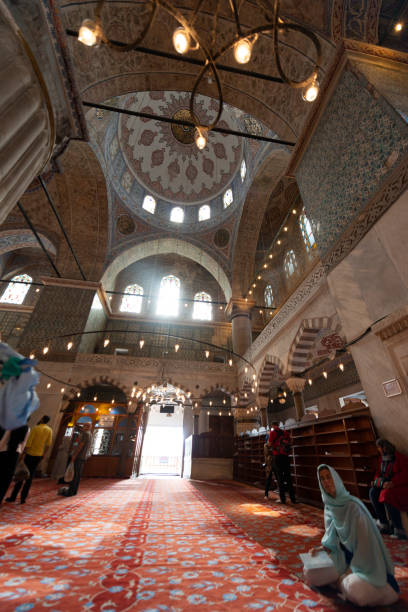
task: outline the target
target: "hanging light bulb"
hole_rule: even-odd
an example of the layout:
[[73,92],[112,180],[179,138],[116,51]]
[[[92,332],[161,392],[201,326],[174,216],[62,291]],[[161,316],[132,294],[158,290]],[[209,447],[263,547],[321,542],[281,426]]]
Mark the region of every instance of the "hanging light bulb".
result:
[[229,366],[232,366],[233,365],[233,361],[234,360],[230,359],[228,361]]
[[222,414],[220,410],[219,415],[220,417]]
[[229,411],[228,416],[231,416],[231,412],[230,413]]
[[339,368],[343,373],[344,371],[344,364],[342,363],[339,364]]
[[226,404],[226,400],[224,397],[223,402],[224,406]]
[[67,350],[71,350],[71,349],[73,346],[73,342],[71,341],[69,342],[68,342],[67,346]]
[[35,354],[34,353],[30,353],[29,357],[30,359],[34,359],[35,358]]
[[268,255],[269,259],[272,259],[273,258],[273,254],[272,253]]
[[248,372],[248,368],[249,367],[245,366],[244,371],[246,374]]
[[105,348],[109,345],[110,341],[110,339],[106,338],[104,341],[104,346]]
[[61,393],[64,393],[65,389],[63,386],[61,389]]
[[208,139],[208,129],[201,126],[197,126],[195,132],[195,141],[196,145],[199,150],[203,150],[206,147]]
[[315,72],[312,79],[306,86],[303,91],[302,96],[303,100],[310,103],[314,102],[318,96],[319,92],[319,83],[317,79],[317,75]]
[[263,266],[264,269],[267,269],[268,268],[268,264],[266,263],[264,263]]
[[328,373],[325,371],[323,371],[323,375],[326,380],[328,377]]
[[403,28],[403,23],[401,22],[399,22],[395,24],[394,29],[396,32],[400,32]]
[[282,388],[280,388],[278,389],[277,398],[279,403],[282,404],[286,403],[286,400],[284,392],[283,393]]
[[256,288],[256,283],[253,283],[252,286],[254,288]]
[[210,407],[214,404],[213,403],[211,400],[209,403]]
[[174,47],[178,54],[183,54],[189,51],[191,47],[191,39],[190,35],[184,27],[180,26],[174,31],[172,39]]
[[139,341],[140,350],[141,349],[142,349],[144,345],[145,341],[143,339]]
[[97,396],[95,395],[93,399],[93,401],[97,401]]
[[234,57],[238,64],[245,64],[249,62],[251,58],[252,52],[253,43],[249,38],[244,38],[237,41],[234,46],[233,51]]
[[180,347],[179,343],[178,345],[177,343],[174,347],[175,352],[179,352],[178,351]]
[[102,37],[101,27],[91,19],[85,19],[82,23],[78,35],[78,41],[85,45],[90,47],[98,45],[101,41]]
[[246,391],[244,394],[244,398],[247,399],[248,395]]
[[209,350],[206,350],[205,353],[205,357],[208,359],[210,355],[210,354]]
[[81,394],[78,390],[77,395],[77,397],[80,398]]
[[280,245],[281,244],[281,240],[277,240],[277,244]]
[[294,209],[292,210],[292,214],[296,215],[297,211],[298,210]]
[[44,347],[42,352],[43,352],[44,355],[48,353],[49,349],[49,347],[47,346],[45,347]]
[[51,383],[48,383],[46,386],[47,390],[48,389],[51,387]]
[[256,407],[255,405],[254,410],[257,411],[258,409],[257,405]]
[[283,228],[286,233],[288,231],[288,227],[286,226]]
[[256,376],[255,372],[252,376],[252,379],[255,380],[256,380]]
[[210,415],[210,411],[207,411],[207,415]]
[[311,378],[308,379],[308,383],[311,387],[313,383],[313,382]]
[[111,403],[112,404],[114,404],[114,398],[112,398]]

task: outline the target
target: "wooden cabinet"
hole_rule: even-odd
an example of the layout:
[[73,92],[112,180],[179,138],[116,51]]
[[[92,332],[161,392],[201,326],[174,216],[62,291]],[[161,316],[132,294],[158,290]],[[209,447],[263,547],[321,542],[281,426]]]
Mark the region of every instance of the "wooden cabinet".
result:
[[[350,493],[369,504],[368,491],[377,463],[378,456],[375,443],[376,435],[368,409],[347,413],[339,413],[330,417],[299,425],[291,429],[292,451],[290,456],[292,480],[299,500],[316,505],[321,505],[321,496],[317,481],[316,470],[320,464],[325,463],[336,469]],[[237,436],[235,440],[234,478],[263,487],[265,477],[264,468],[263,446],[266,435]]]

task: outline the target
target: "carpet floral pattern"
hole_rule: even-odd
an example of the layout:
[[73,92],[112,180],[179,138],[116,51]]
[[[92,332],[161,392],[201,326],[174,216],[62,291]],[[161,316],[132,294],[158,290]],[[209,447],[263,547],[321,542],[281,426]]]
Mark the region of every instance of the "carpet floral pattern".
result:
[[[191,482],[175,479],[104,480],[83,480],[78,497],[57,498],[55,485],[47,480],[35,482],[26,505],[6,504],[0,507],[0,608],[2,612],[48,611],[53,612],[75,611],[108,612],[139,610],[147,612],[175,612],[187,610],[254,610],[287,612],[295,610],[301,612],[347,609],[324,595],[310,590],[300,579],[296,554],[320,537],[321,512],[302,505],[284,510],[262,500],[260,490],[223,483]],[[399,558],[406,593],[407,577],[402,566],[407,564],[407,548],[393,542],[392,550],[395,561]]]

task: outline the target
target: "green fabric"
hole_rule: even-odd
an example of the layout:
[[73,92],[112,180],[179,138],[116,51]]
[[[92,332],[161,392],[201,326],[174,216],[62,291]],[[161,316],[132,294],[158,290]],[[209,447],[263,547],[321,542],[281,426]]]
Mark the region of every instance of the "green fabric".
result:
[[22,369],[20,364],[25,360],[15,357],[11,357],[2,365],[1,376],[2,379],[7,380],[11,378],[20,376]]
[[[342,480],[336,471],[328,465],[320,465],[317,470],[318,480],[324,505],[324,511],[325,533],[322,539],[322,545],[330,551],[330,555],[340,575],[346,571],[348,565],[343,547],[352,555],[349,566],[353,573],[374,586],[379,587],[385,586],[388,581],[388,576],[394,576],[394,570],[393,565],[380,533],[368,510],[362,502],[347,491]],[[336,496],[332,497],[324,489],[320,480],[320,471],[326,467],[331,473],[336,489]]]

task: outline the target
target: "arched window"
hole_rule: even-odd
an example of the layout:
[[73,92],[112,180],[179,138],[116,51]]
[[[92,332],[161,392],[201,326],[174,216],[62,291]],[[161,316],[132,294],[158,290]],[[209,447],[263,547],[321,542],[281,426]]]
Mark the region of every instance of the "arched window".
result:
[[175,275],[170,275],[162,278],[160,285],[159,295],[157,307],[157,315],[177,316],[179,305],[180,281]]
[[316,243],[310,222],[303,211],[299,218],[299,223],[306,249],[309,253],[312,249],[316,248]]
[[296,256],[293,250],[291,250],[286,253],[286,255],[284,259],[284,268],[286,275],[288,278],[292,276],[297,270],[297,263]]
[[143,201],[142,208],[146,210],[148,212],[152,214],[156,213],[155,212],[156,206],[156,201],[152,196],[148,195],[146,195]]
[[194,295],[194,300],[193,319],[204,320],[212,320],[212,311],[211,296],[204,292],[200,292]]
[[125,293],[128,295],[123,295],[121,302],[120,308],[120,312],[140,313],[142,309],[142,298],[144,291],[142,287],[137,284],[133,284],[125,287]]
[[274,301],[273,291],[272,286],[268,284],[265,288],[264,292],[264,296],[265,306],[269,308],[273,307]]
[[245,159],[243,159],[241,163],[240,171],[241,181],[244,182],[246,176],[247,170]]
[[29,275],[25,274],[14,276],[8,284],[6,289],[0,299],[0,303],[22,304],[29,290],[30,286],[31,285],[23,283],[31,283],[32,279]]
[[232,204],[233,200],[233,194],[232,189],[229,189],[225,191],[223,198],[224,209],[228,207]]
[[182,208],[180,207],[174,207],[171,211],[170,217],[170,221],[171,221],[175,223],[183,223],[184,219],[184,212]]
[[200,207],[198,215],[198,220],[200,221],[204,221],[210,219],[211,215],[211,209],[209,205],[204,205]]

